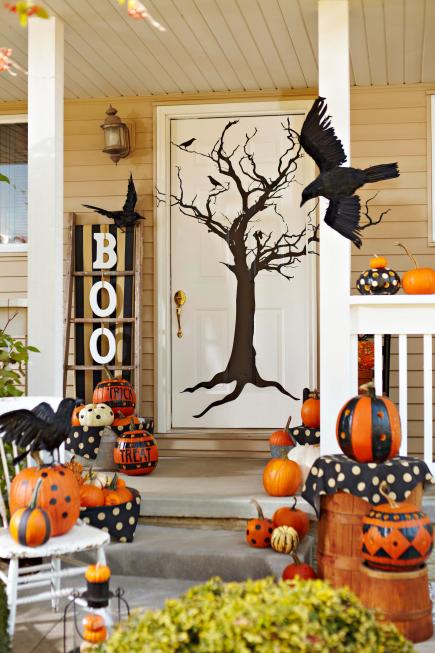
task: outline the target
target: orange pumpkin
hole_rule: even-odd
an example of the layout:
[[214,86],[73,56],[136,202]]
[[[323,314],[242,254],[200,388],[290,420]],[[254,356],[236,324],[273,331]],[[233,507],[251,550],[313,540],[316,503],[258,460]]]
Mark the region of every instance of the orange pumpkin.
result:
[[122,488],[111,490],[105,494],[104,505],[109,506],[113,506],[122,504],[132,500],[133,496],[130,490],[126,488]]
[[293,553],[289,555],[293,557],[294,562],[285,567],[282,574],[282,579],[286,581],[290,581],[298,577],[303,580],[317,579],[317,574],[311,566],[306,563],[301,562],[296,555]]
[[92,631],[98,630],[102,628],[106,625],[105,621],[101,615],[93,613],[88,613],[83,619],[82,623],[85,628]]
[[263,472],[263,485],[266,492],[272,496],[291,496],[295,494],[301,485],[302,479],[302,473],[300,467],[297,463],[286,458],[281,459],[275,458],[268,462]]
[[72,413],[71,420],[71,425],[74,426],[80,426],[79,415],[80,411],[84,408],[84,403],[80,405],[75,407]]
[[400,418],[396,407],[391,400],[384,396],[376,396],[373,383],[369,383],[360,387],[365,394],[354,397],[345,404],[338,415],[336,430],[338,443],[344,454],[350,458],[362,463],[373,462],[382,462],[397,455],[399,451],[401,442],[401,431]]
[[271,537],[273,530],[273,525],[272,520],[265,518],[262,508],[256,500],[252,499],[252,503],[256,506],[258,516],[254,519],[250,519],[247,523],[246,532],[246,540],[249,545],[255,548],[266,548],[270,547]]
[[83,638],[85,642],[92,643],[97,643],[104,642],[107,637],[107,631],[106,626],[97,630],[90,630],[86,628],[83,629]]
[[369,265],[371,269],[387,268],[388,266],[388,259],[383,256],[378,256],[376,253],[371,259],[370,257]]
[[420,268],[415,257],[410,252],[407,247],[398,242],[395,244],[403,248],[414,264],[414,268],[406,272],[402,275],[402,287],[405,293],[410,294],[431,294],[435,293],[435,271],[430,268]]
[[16,475],[11,484],[9,502],[11,515],[18,509],[27,507],[31,499],[33,491],[40,477],[42,482],[37,501],[37,505],[49,513],[52,524],[52,535],[57,536],[68,532],[75,524],[80,513],[80,492],[78,483],[72,471],[62,465],[51,465],[53,466],[31,467],[24,469]]
[[128,475],[145,475],[153,472],[158,462],[158,448],[154,436],[141,429],[125,431],[122,436],[118,437],[114,450],[114,461],[119,467],[122,472]]
[[81,507],[91,508],[92,507],[103,506],[105,502],[105,497],[102,488],[98,486],[93,483],[84,483],[80,488],[80,503]]
[[141,428],[142,420],[138,417],[134,415],[123,417],[116,417],[111,426],[113,431],[121,433],[125,431],[133,430],[136,428]]
[[310,428],[318,429],[320,426],[320,400],[318,391],[314,390],[312,393],[311,391],[308,398],[303,404],[301,410],[301,414],[302,420],[304,425]]
[[88,566],[85,573],[85,579],[90,583],[104,583],[108,581],[111,576],[111,572],[109,567],[100,563],[96,563]]
[[52,526],[50,516],[45,510],[36,507],[40,487],[43,479],[39,479],[35,487],[29,506],[25,508],[21,508],[15,511],[11,518],[9,526],[9,531],[13,539],[21,545],[31,547],[37,547],[47,542],[50,537],[52,530]]
[[273,515],[272,519],[274,528],[285,525],[293,527],[298,533],[300,541],[308,533],[310,526],[309,518],[307,514],[301,510],[296,508],[297,500],[295,496],[294,498],[293,506],[289,507],[285,506],[277,509]]
[[291,421],[291,417],[289,417],[284,429],[280,429],[273,432],[269,439],[269,444],[272,446],[293,446],[294,442],[292,438],[289,433],[289,429]]
[[133,414],[136,404],[136,395],[133,387],[127,379],[119,378],[110,378],[99,382],[95,388],[93,394],[93,404],[104,403],[111,407],[116,417],[125,417]]
[[388,486],[385,481],[380,486],[380,492],[388,501],[388,505],[373,506],[369,513],[363,519],[362,550],[362,557],[370,567],[388,571],[412,570],[421,566],[430,556],[433,546],[433,529],[430,518],[415,505],[408,503],[399,504],[392,500],[386,490]]

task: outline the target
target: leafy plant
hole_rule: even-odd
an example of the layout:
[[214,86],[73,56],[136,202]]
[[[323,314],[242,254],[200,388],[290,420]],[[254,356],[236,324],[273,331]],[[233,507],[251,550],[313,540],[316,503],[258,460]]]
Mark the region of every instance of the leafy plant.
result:
[[100,649],[101,653],[223,653],[409,653],[416,650],[393,625],[379,621],[373,612],[365,608],[347,588],[336,590],[321,580],[302,581],[298,579],[290,584],[270,578],[240,583],[224,583],[217,577],[202,585],[193,588],[180,598],[167,601],[163,610],[133,613],[129,620],[121,623],[108,641]]
[[0,584],[0,653],[11,653],[11,644],[9,636],[7,631],[8,619],[8,611],[6,594],[4,588],[3,584]]
[[26,367],[29,357],[29,352],[36,352],[40,351],[36,347],[24,345],[21,341],[6,333],[6,331],[11,321],[15,318],[17,314],[15,314],[7,320],[6,324],[0,331],[0,397],[5,397],[20,396],[24,394],[23,387],[25,383]]
[[10,182],[9,178],[5,175],[0,173],[0,182],[4,182],[10,184]]

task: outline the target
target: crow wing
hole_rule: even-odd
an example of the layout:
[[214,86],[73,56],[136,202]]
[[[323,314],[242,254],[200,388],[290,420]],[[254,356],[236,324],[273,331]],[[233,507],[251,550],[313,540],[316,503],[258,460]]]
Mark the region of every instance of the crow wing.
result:
[[32,412],[39,418],[43,420],[48,423],[52,423],[55,417],[55,414],[52,408],[47,402],[42,402],[32,409]]
[[359,223],[360,211],[360,201],[357,195],[337,198],[331,200],[325,215],[325,223],[346,238],[350,240],[360,249],[362,242],[360,236],[361,231]]
[[122,210],[126,213],[131,213],[134,211],[137,201],[137,195],[134,183],[131,172],[128,184],[128,190],[126,200]]
[[334,130],[330,122],[330,117],[325,115],[327,111],[327,106],[324,98],[318,97],[314,102],[304,121],[300,135],[300,143],[305,151],[314,159],[321,172],[329,170],[346,162],[347,158],[341,142],[337,137]]
[[87,208],[89,208],[102,215],[106,217],[112,218],[112,212],[92,205],[81,205]]
[[8,412],[0,416],[0,434],[4,434],[3,438],[5,442],[14,442],[19,447],[25,448],[36,439],[40,439],[42,435],[50,426],[43,420],[35,415],[32,411],[23,409]]

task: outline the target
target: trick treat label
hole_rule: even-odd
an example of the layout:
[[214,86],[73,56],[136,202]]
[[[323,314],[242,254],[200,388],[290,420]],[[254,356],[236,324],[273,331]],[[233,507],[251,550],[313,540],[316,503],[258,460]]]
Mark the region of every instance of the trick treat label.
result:
[[[116,368],[133,365],[133,321],[125,321],[126,318],[134,318],[134,268],[135,230],[132,225],[123,230],[119,229],[114,225],[99,225],[76,225],[74,233],[74,315],[75,321],[74,332],[75,393],[87,403],[92,397],[93,389],[102,378],[106,378],[102,366],[106,365]],[[118,395],[126,389],[111,388],[118,401]],[[122,377],[130,381],[131,372],[125,369]],[[119,401],[125,401],[124,397],[119,397]],[[87,367],[95,368],[101,369],[83,369]]]

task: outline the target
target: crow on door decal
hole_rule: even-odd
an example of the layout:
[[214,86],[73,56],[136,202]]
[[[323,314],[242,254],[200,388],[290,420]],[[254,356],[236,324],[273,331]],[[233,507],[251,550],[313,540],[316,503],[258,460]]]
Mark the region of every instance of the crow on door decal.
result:
[[[277,161],[274,177],[265,177],[257,164],[251,147],[258,130],[244,136],[244,141],[234,147],[226,145],[229,132],[240,120],[232,120],[227,123],[210,152],[201,152],[194,138],[180,144],[171,143],[176,147],[195,156],[205,157],[214,165],[215,174],[209,177],[210,191],[205,201],[200,202],[195,194],[190,200],[183,185],[182,170],[177,166],[178,190],[170,196],[171,207],[178,207],[182,214],[197,221],[207,229],[209,233],[224,240],[232,255],[232,263],[222,262],[235,276],[237,284],[235,325],[232,349],[225,369],[217,372],[210,380],[202,380],[190,387],[185,388],[184,392],[193,393],[200,388],[210,389],[220,384],[236,383],[234,389],[223,398],[209,404],[195,417],[200,418],[213,408],[237,400],[247,383],[262,388],[273,387],[292,399],[298,399],[277,380],[265,380],[257,368],[256,353],[254,346],[255,286],[257,276],[262,272],[278,273],[291,282],[293,269],[307,254],[315,254],[318,240],[318,226],[314,219],[316,207],[309,212],[305,226],[296,233],[292,233],[288,224],[278,207],[278,202],[292,183],[298,183],[295,176],[299,161],[303,154],[298,133],[291,126],[289,116],[282,124],[288,144]],[[237,191],[239,208],[234,216],[222,216],[217,207],[219,197],[231,189]],[[282,230],[280,234],[262,232],[259,218],[261,213],[266,210],[276,212],[282,224]],[[165,201],[165,195],[157,189],[157,201]],[[367,225],[376,223],[369,216],[366,204]]]

